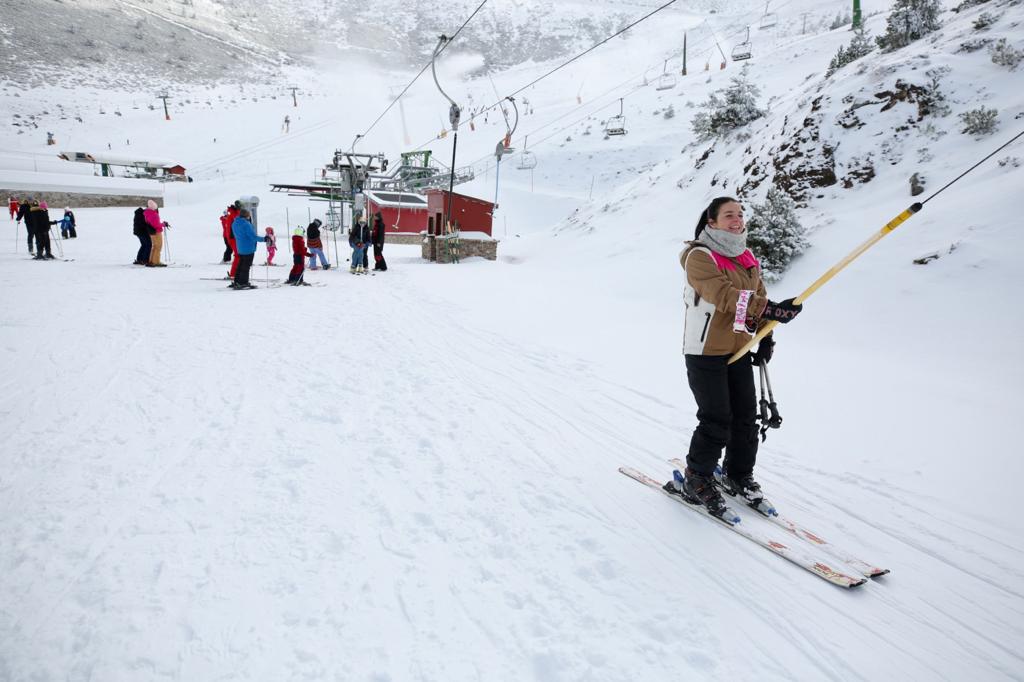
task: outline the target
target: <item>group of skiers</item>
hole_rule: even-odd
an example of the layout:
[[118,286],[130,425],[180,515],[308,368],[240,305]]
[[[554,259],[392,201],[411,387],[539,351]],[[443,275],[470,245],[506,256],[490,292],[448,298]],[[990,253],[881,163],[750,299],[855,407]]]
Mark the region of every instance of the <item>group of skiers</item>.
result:
[[223,211],[220,219],[225,247],[222,262],[226,263],[230,260],[231,264],[227,277],[232,280],[229,289],[252,289],[257,287],[250,282],[249,275],[254,260],[257,243],[264,242],[268,249],[267,265],[274,265],[272,261],[276,251],[276,238],[272,227],[266,228],[264,236],[258,235],[252,221],[251,211],[242,206],[241,201],[236,200]]
[[[274,259],[277,249],[276,235],[273,227],[266,227],[263,235],[258,235],[251,221],[251,215],[242,205],[240,201],[236,201],[224,210],[220,219],[222,236],[225,246],[222,262],[232,262],[227,276],[232,282],[229,286],[234,289],[248,289],[257,288],[249,280],[249,274],[254,258],[257,243],[263,242],[267,249],[266,266],[275,266]],[[292,265],[287,281],[288,285],[304,285],[305,259],[309,258],[308,269],[330,269],[331,265],[326,255],[321,235],[322,221],[315,219],[306,228],[296,227],[291,237]],[[349,234],[349,242],[353,252],[350,270],[354,275],[367,272],[368,261],[367,250],[372,243],[374,250],[375,270],[382,271],[388,269],[383,254],[385,227],[382,215],[378,212],[375,216],[373,229],[368,228],[365,220],[360,215]]]
[[133,225],[133,234],[138,238],[140,245],[136,258],[132,264],[149,267],[166,267],[161,258],[164,245],[165,231],[171,226],[161,219],[157,203],[150,198],[145,209],[140,207],[135,210]]
[[[273,260],[277,252],[276,237],[273,227],[267,227],[262,236],[257,235],[249,216],[238,200],[225,209],[221,217],[222,236],[225,246],[222,262],[232,261],[227,275],[232,281],[231,288],[240,289],[256,288],[249,281],[248,275],[253,259],[257,242],[265,242],[267,250],[266,266],[274,266]],[[315,218],[306,228],[296,227],[291,237],[292,264],[287,283],[296,286],[304,284],[305,258],[309,258],[308,269],[330,269],[331,265],[326,255],[321,235],[322,221]],[[374,217],[374,225],[371,229],[360,215],[349,233],[349,243],[352,250],[350,273],[362,274],[368,271],[368,249],[371,244],[374,250],[375,271],[384,271],[388,268],[383,255],[385,226],[382,215],[379,211]]]
[[22,197],[9,197],[9,212],[11,219],[15,219],[19,225],[24,221],[27,232],[27,243],[29,253],[33,255],[35,260],[52,260],[50,233],[52,225],[59,225],[62,238],[67,239],[77,238],[76,222],[74,214],[69,207],[65,207],[63,217],[59,220],[51,220],[48,211],[48,206],[46,202],[37,198]]
[[387,265],[383,255],[383,248],[386,235],[385,224],[381,213],[377,211],[374,215],[373,227],[368,226],[366,220],[360,215],[349,232],[349,244],[353,251],[350,263],[350,273],[355,274],[365,274],[368,270],[368,256],[369,246],[373,247],[375,271],[387,271]]

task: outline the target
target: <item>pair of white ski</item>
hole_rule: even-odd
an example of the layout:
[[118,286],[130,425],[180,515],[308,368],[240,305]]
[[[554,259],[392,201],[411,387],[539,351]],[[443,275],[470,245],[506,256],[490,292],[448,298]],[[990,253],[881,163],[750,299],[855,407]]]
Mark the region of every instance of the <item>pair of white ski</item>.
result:
[[[818,534],[781,515],[761,515],[793,536],[803,541],[799,543],[784,542],[761,531],[752,525],[740,523],[732,524],[708,513],[705,507],[688,503],[678,495],[671,494],[663,489],[663,483],[631,467],[620,467],[619,472],[653,489],[658,490],[695,512],[712,519],[742,536],[829,582],[842,587],[851,588],[862,585],[872,578],[887,574],[890,570],[877,567],[828,542]],[[685,463],[674,458],[670,463],[681,470],[685,468]],[[822,560],[821,553],[840,564],[835,566],[828,560]],[[859,574],[854,576],[844,571],[844,566],[854,570]],[[813,546],[812,550],[804,542]]]

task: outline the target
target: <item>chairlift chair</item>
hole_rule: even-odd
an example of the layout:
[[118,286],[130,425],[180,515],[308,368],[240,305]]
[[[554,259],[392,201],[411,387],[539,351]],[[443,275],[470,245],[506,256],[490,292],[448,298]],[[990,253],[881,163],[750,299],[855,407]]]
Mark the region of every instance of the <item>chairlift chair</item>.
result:
[[537,159],[534,153],[529,151],[524,150],[519,156],[517,164],[517,169],[522,170],[527,170],[534,169],[537,165]]
[[745,40],[732,48],[731,57],[733,61],[741,61],[749,59],[752,57],[751,44],[749,36],[749,27],[748,25]]
[[731,56],[732,61],[741,61],[750,59],[752,56],[751,48],[749,43],[744,42],[734,47]]
[[531,170],[537,166],[537,159],[534,153],[527,150],[527,137],[524,137],[523,151],[520,154],[517,161],[517,169],[522,170]]
[[609,118],[605,126],[605,132],[606,136],[614,136],[626,134],[625,123],[625,118],[623,112],[623,99],[620,97],[620,114]]
[[676,78],[674,75],[667,72],[667,59],[662,74],[659,78],[656,86],[656,90],[660,91],[672,89],[676,86],[677,82]]
[[777,17],[775,13],[768,13],[763,16],[760,23],[760,29],[762,30],[770,28],[776,25],[777,21]]

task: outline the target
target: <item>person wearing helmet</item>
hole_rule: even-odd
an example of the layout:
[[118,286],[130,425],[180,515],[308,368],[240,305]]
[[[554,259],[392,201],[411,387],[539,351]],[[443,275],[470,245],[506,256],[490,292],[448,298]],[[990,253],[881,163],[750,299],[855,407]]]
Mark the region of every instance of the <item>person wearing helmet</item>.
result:
[[303,278],[304,268],[304,260],[308,255],[304,238],[304,229],[296,226],[292,238],[293,266],[290,271],[287,283],[297,286],[304,284]]

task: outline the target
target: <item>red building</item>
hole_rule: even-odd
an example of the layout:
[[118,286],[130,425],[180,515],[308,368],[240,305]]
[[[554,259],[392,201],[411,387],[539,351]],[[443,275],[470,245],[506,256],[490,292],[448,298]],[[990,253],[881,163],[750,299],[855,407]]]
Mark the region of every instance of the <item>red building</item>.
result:
[[[461,232],[481,232],[492,236],[492,217],[494,206],[492,202],[453,192],[454,201],[452,205],[451,219]],[[427,191],[428,215],[427,234],[440,234],[444,232],[444,225],[447,214],[449,193],[447,190],[431,189]]]
[[427,199],[423,196],[418,194],[381,191],[366,191],[368,219],[371,223],[375,213],[381,212],[386,228],[386,233],[409,233],[418,234],[428,229],[428,212]]

